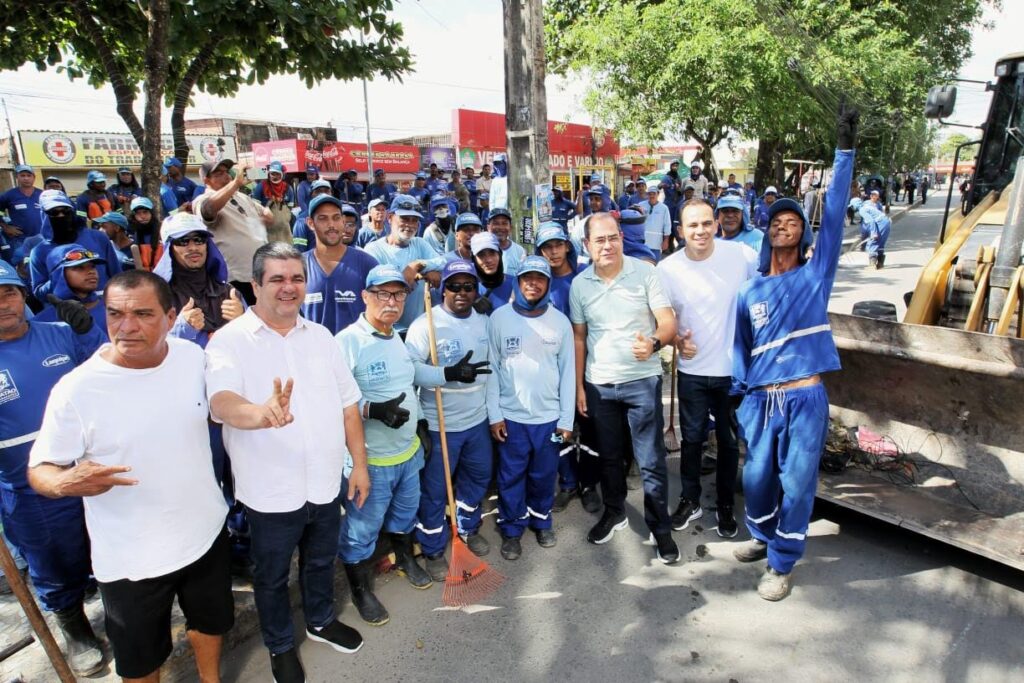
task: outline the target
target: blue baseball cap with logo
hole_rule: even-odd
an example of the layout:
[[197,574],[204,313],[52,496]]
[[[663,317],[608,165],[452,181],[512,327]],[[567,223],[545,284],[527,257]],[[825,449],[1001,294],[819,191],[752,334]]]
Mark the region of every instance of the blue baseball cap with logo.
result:
[[401,271],[391,264],[380,264],[372,268],[367,274],[366,283],[366,288],[391,283],[400,283],[408,289],[408,285]]
[[0,260],[0,286],[15,286],[26,290],[26,284],[19,276],[15,268],[5,261]]
[[510,211],[506,208],[500,206],[499,208],[490,209],[488,216],[488,222],[492,221],[495,217],[502,217],[508,218],[511,222],[512,218]]
[[405,194],[399,194],[394,197],[388,211],[401,217],[408,216],[423,217],[419,210],[422,206],[415,197]]
[[731,194],[726,194],[719,199],[714,210],[716,217],[721,209],[733,209],[743,211],[745,207],[745,202],[738,196]]
[[319,169],[316,165],[312,164],[308,164],[305,169],[306,173],[314,173],[319,174]]
[[330,190],[331,186],[329,181],[322,179],[317,179],[310,184],[310,188],[311,192],[321,188]]
[[73,209],[74,207],[69,198],[62,192],[58,190],[45,190],[40,195],[40,207],[44,212],[48,212],[54,209],[63,207]]
[[279,161],[273,161],[268,164],[268,172],[273,173],[275,172],[283,175],[284,171],[283,164]]
[[153,211],[153,203],[148,197],[135,197],[130,204],[130,211],[133,212],[141,208]]
[[102,215],[93,221],[97,225],[101,225],[105,223],[114,223],[126,231],[130,228],[126,217],[122,213],[111,211]]
[[529,255],[522,263],[516,277],[520,277],[526,273],[531,272],[539,273],[545,276],[550,280],[552,276],[550,265],[543,257],[535,255]]
[[459,214],[456,220],[456,232],[465,226],[469,226],[471,225],[483,228],[483,224],[479,217],[475,213],[469,212],[466,212]]
[[471,261],[463,259],[454,259],[446,264],[442,272],[441,283],[442,289],[448,279],[457,275],[463,274],[472,276],[475,279],[480,280],[475,266]]
[[90,185],[94,183],[106,183],[107,179],[103,173],[97,170],[90,170],[87,174],[87,185]]
[[559,223],[552,221],[548,221],[540,224],[535,241],[535,247],[539,249],[544,243],[554,240],[558,240],[567,241],[568,239],[565,230]]

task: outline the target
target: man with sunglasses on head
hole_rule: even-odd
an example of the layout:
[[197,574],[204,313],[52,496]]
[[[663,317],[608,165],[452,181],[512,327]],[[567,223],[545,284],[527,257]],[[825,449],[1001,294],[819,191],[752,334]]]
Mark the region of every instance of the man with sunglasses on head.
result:
[[29,267],[31,284],[34,296],[41,301],[46,301],[46,294],[51,293],[50,269],[47,265],[47,259],[51,251],[62,245],[77,244],[99,256],[104,261],[98,269],[99,280],[96,288],[103,290],[108,279],[122,271],[117,254],[110,240],[103,231],[87,228],[84,220],[77,216],[73,205],[66,195],[58,191],[48,190],[41,194],[40,203],[43,213],[42,234],[51,236],[34,246],[29,256]]
[[[306,319],[323,324],[334,335],[343,330],[358,319],[365,309],[364,299],[360,295],[368,274],[378,263],[375,258],[361,249],[347,244],[344,240],[345,232],[354,237],[354,210],[328,193],[313,198],[310,203],[309,215],[306,219],[307,225],[316,235],[314,250],[305,252],[303,256],[308,274],[308,280],[302,314]],[[346,207],[351,214],[346,215]]]
[[432,446],[421,476],[421,492],[417,537],[426,558],[427,569],[434,581],[443,581],[447,573],[447,563],[444,558],[448,529],[444,516],[446,497],[436,394],[432,387],[441,385],[448,451],[456,502],[455,514],[460,535],[471,551],[480,557],[489,553],[489,543],[480,533],[482,499],[491,480],[492,447],[486,398],[490,372],[489,366],[488,318],[474,311],[473,304],[478,296],[478,281],[475,267],[468,260],[456,259],[445,265],[441,282],[443,301],[432,309],[438,366],[431,364],[430,339],[426,315],[420,316],[409,329],[406,344],[416,368],[416,384],[421,386],[420,405],[428,424]]
[[416,279],[421,275],[432,286],[436,286],[440,281],[439,271],[444,267],[445,258],[437,254],[425,240],[417,235],[422,217],[419,201],[409,195],[396,195],[389,207],[390,232],[385,238],[376,240],[367,245],[365,250],[381,264],[393,265],[402,272],[411,289],[411,293],[400,319],[394,324],[401,336],[424,310],[423,282]]
[[109,341],[106,335],[106,310],[103,303],[102,290],[98,290],[99,277],[98,266],[104,265],[104,260],[97,254],[77,244],[57,246],[47,257],[47,264],[51,273],[51,292],[47,297],[47,305],[35,318],[41,322],[55,322],[63,319],[60,309],[72,301],[84,307],[89,313],[98,329],[103,331],[103,342]]

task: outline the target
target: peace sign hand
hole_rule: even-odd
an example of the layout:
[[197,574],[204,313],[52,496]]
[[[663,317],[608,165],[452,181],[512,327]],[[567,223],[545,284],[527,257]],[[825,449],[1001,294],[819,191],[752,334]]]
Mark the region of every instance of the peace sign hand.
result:
[[260,422],[262,428],[278,428],[283,427],[293,422],[294,418],[290,411],[290,400],[293,388],[293,379],[289,378],[283,386],[280,378],[274,378],[273,394],[260,407]]

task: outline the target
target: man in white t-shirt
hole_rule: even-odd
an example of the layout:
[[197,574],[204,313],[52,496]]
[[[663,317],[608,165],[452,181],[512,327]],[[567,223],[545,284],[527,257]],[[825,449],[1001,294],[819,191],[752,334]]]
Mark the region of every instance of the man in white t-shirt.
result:
[[717,439],[717,533],[724,538],[736,537],[737,531],[733,510],[738,453],[730,395],[736,298],[740,286],[756,274],[757,256],[753,250],[739,242],[715,240],[717,225],[711,205],[702,199],[691,199],[682,208],[680,229],[686,246],[662,261],[657,268],[665,291],[676,314],[679,329],[677,375],[682,437],[681,471],[682,495],[672,518],[673,529],[681,530],[702,516],[700,474],[701,453],[707,433],[708,412],[714,417]]
[[93,566],[106,612],[106,632],[112,646],[117,674],[126,679],[158,681],[160,667],[172,651],[170,616],[175,596],[183,611],[201,680],[218,681],[222,637],[233,625],[229,548],[225,527],[227,508],[214,474],[207,424],[208,409],[203,378],[204,355],[197,345],[166,336],[176,317],[168,283],[144,270],[128,270],[109,280],[104,295],[110,342],[54,386],[29,462],[29,482],[37,492],[48,497],[83,496]]
[[[231,455],[236,497],[245,507],[250,526],[254,595],[264,642],[270,653],[273,678],[278,683],[306,680],[297,653],[287,584],[292,556],[299,549],[302,598],[307,637],[346,654],[356,652],[364,643],[358,631],[337,621],[334,603],[334,562],[338,547],[342,496],[361,507],[370,489],[364,434],[358,405],[362,395],[336,342],[326,327],[306,320],[298,314],[305,299],[307,274],[303,257],[292,245],[274,241],[255,250],[252,267],[256,304],[218,331],[207,346],[206,387],[213,419],[224,423],[224,442]],[[347,488],[341,485],[347,461],[351,468]]]

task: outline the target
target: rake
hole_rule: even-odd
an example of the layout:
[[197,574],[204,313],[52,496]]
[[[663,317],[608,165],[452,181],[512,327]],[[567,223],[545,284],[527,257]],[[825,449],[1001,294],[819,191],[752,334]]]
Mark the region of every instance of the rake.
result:
[[[499,588],[507,578],[475,555],[462,540],[458,533],[455,504],[447,441],[441,387],[435,387],[435,393],[447,497],[451,525],[452,549],[443,595],[443,602],[446,606],[459,607],[479,603]],[[439,365],[437,353],[436,334],[432,317],[432,304],[429,283],[423,282],[431,362],[435,366]]]
[[670,401],[670,409],[669,422],[664,432],[665,447],[668,452],[675,452],[680,451],[680,443],[676,433],[675,423],[676,409],[676,378],[677,356],[678,350],[673,344],[670,378],[671,376]]

